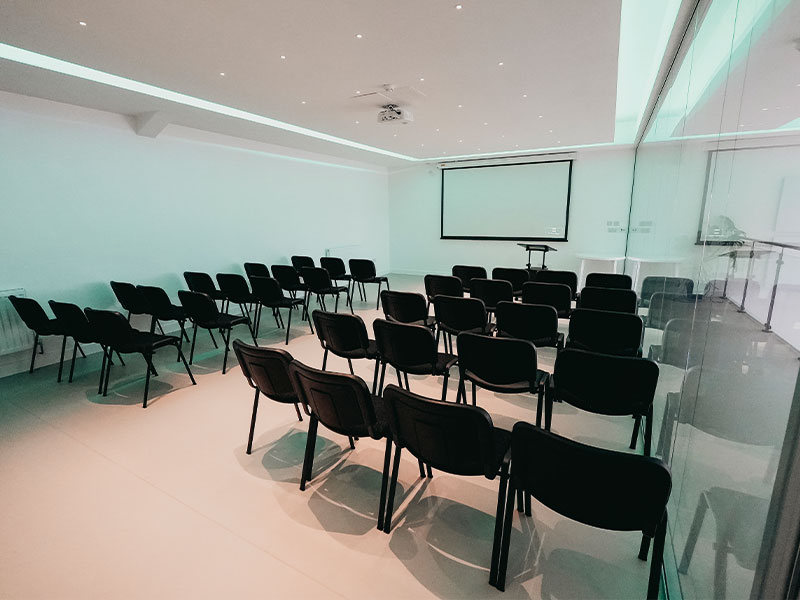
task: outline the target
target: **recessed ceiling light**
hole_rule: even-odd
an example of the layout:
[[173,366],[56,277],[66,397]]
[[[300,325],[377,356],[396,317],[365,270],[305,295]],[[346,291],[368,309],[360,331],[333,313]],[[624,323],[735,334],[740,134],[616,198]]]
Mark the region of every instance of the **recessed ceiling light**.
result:
[[459,143],[463,143],[463,140],[461,139],[457,141],[459,141]]
[[519,144],[515,144],[515,147],[518,148],[519,148]]
[[281,55],[280,57],[283,61],[284,59],[285,61],[286,57],[285,55]]
[[305,105],[306,103],[306,101],[304,100],[300,102],[302,103],[301,104]]
[[504,62],[500,61],[502,62],[498,62],[498,66],[503,66],[504,64]]
[[441,130],[438,128],[437,127],[435,131],[438,132]]
[[559,140],[555,143],[559,144],[562,142]]
[[501,138],[504,138],[506,136],[503,134],[502,133]]
[[225,72],[220,72],[219,75],[223,77],[225,76]]
[[462,105],[460,104],[457,105],[458,108],[462,108]]
[[527,98],[528,96],[527,94],[523,94],[522,96],[523,98]]
[[393,133],[393,137],[397,137],[397,136],[396,132],[394,135]]
[[760,110],[765,111],[769,110],[768,109],[768,107],[764,107]]
[[539,120],[540,119],[543,118],[543,115],[538,115]]
[[360,123],[357,119],[355,122],[355,124],[359,124]]
[[363,37],[363,35],[359,33],[358,35],[357,33],[355,37],[358,39],[362,39]]
[[425,78],[423,77],[418,79],[420,80],[418,81],[424,82],[425,80]]
[[458,5],[455,5],[455,9],[458,10],[460,10],[464,7],[460,4],[456,4]]
[[355,92],[357,95],[361,93],[360,90],[356,90]]
[[81,26],[85,26],[83,27],[87,26],[87,22],[83,21],[78,21],[78,24]]
[[488,122],[484,122],[483,125],[486,126],[488,125]]
[[422,147],[424,147],[424,143],[423,143],[419,145]]
[[551,129],[550,128],[549,133],[553,133],[553,130]]

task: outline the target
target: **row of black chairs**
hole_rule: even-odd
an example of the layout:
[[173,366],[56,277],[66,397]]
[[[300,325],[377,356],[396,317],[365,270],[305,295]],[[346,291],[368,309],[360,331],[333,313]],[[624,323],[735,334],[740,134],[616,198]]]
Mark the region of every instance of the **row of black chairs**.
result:
[[[394,385],[372,394],[363,380],[355,375],[326,372],[303,364],[281,349],[253,347],[236,340],[233,345],[243,372],[255,392],[247,449],[251,453],[259,398],[261,394],[280,403],[293,403],[301,421],[300,403],[310,419],[300,484],[301,491],[313,477],[313,464],[318,424],[347,437],[351,448],[360,436],[386,440],[377,527],[388,534],[391,530],[401,453],[405,449],[417,459],[421,478],[432,477],[434,469],[453,474],[500,479],[490,567],[490,584],[504,590],[515,498],[518,511],[531,515],[531,497],[568,518],[602,529],[643,532],[638,558],[646,561],[651,539],[655,539],[648,583],[647,598],[657,598],[666,527],[666,504],[672,487],[669,469],[658,459],[601,449],[571,441],[525,422],[516,423],[511,433],[495,426],[489,414],[480,407],[431,399]],[[425,326],[375,321],[376,339],[385,325],[431,333]],[[562,395],[566,400],[587,389],[573,390],[574,374],[564,373],[560,384],[573,391]],[[590,353],[567,349],[558,359],[568,362],[585,355],[591,359]],[[601,394],[612,411],[622,405],[614,395],[617,388]],[[589,395],[593,409],[601,405],[596,384]],[[458,348],[467,347],[469,337],[476,334],[461,334]],[[349,320],[351,315],[336,315],[336,319]],[[511,340],[489,338],[503,343]]]

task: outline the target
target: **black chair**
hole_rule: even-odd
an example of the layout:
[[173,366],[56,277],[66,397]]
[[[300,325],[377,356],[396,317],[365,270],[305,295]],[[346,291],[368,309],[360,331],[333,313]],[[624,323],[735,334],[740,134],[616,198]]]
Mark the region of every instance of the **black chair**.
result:
[[642,288],[640,296],[640,307],[645,308],[649,306],[651,298],[657,292],[681,295],[687,297],[693,293],[694,287],[694,280],[687,278],[660,276],[646,276],[642,284]]
[[480,266],[460,265],[456,265],[452,267],[452,275],[460,279],[461,280],[464,291],[470,293],[471,291],[471,281],[476,278],[487,279],[487,273],[485,268]]
[[553,347],[559,352],[564,348],[564,335],[558,331],[558,312],[551,306],[535,304],[518,303],[505,301],[497,303],[496,318],[497,336],[521,339],[530,341],[537,347]]
[[628,274],[605,273],[589,273],[586,278],[585,283],[585,287],[591,287],[632,290],[632,279]]
[[288,352],[275,348],[262,348],[246,344],[237,339],[233,341],[233,348],[242,371],[249,385],[255,389],[255,394],[246,453],[251,455],[259,398],[261,394],[274,401],[285,404],[294,404],[299,421],[303,420],[299,407],[299,401],[293,385],[290,379],[288,368],[293,359]]
[[367,259],[349,259],[350,272],[355,285],[360,285],[364,300],[366,300],[366,293],[365,284],[369,283],[378,285],[377,305],[376,308],[380,308],[380,295],[381,287],[385,282],[387,289],[390,289],[388,277],[382,276],[377,276],[374,261]]
[[178,292],[181,303],[194,325],[189,363],[192,365],[197,333],[197,328],[204,328],[210,332],[214,329],[219,329],[225,345],[222,372],[225,375],[232,328],[237,325],[243,324],[247,326],[255,345],[258,345],[251,329],[248,317],[224,314],[219,311],[215,303],[208,295],[196,292],[182,290]]
[[[511,394],[531,393],[537,395],[537,416],[541,411],[545,390],[550,375],[546,372],[538,369],[536,348],[532,342],[516,338],[494,337],[469,333],[458,334],[459,397],[466,403],[466,381],[471,382],[472,392],[472,406],[476,405],[476,387],[481,387],[498,393]],[[538,415],[537,423],[541,421]]]
[[381,366],[381,374],[378,394],[383,388],[386,366],[390,365],[395,368],[399,385],[403,387],[401,372],[404,376],[406,390],[410,388],[407,374],[443,376],[443,380],[441,401],[445,402],[450,371],[457,361],[457,357],[452,354],[439,352],[437,342],[429,328],[420,325],[408,324],[377,319],[373,323]]
[[298,274],[302,277],[302,269],[307,267],[309,268],[313,268],[316,266],[312,257],[308,256],[294,255],[290,258],[292,265]]
[[255,277],[271,277],[270,271],[266,264],[250,262],[246,262],[244,265],[245,272],[249,280]]
[[452,336],[465,332],[477,333],[486,335],[491,334],[494,328],[488,319],[488,314],[483,301],[477,298],[468,298],[437,295],[434,299],[434,311],[437,327],[436,341],[438,346],[440,334],[444,339],[445,351],[454,354],[453,349]]
[[[283,320],[279,309],[284,308],[288,310],[288,323],[286,326],[286,336],[285,343],[288,344],[291,322],[292,313],[295,308],[303,306],[304,302],[301,298],[286,297],[280,285],[275,278],[253,276],[250,280],[253,294],[259,307],[256,319],[255,330],[257,338],[260,326],[262,311],[260,307],[266,307],[272,309],[276,324],[279,328],[283,326]],[[308,322],[310,326],[312,335],[314,333],[313,326],[310,319]]]
[[576,273],[571,271],[566,271],[545,269],[536,272],[535,281],[541,283],[564,284],[570,287],[572,300],[577,297],[578,287],[578,277]]
[[184,278],[187,284],[188,289],[193,292],[197,292],[205,294],[215,301],[221,301],[221,310],[225,311],[225,297],[223,293],[216,288],[214,281],[209,274],[202,272],[197,272],[185,271]]
[[432,329],[435,327],[435,318],[428,315],[429,309],[425,297],[420,294],[412,292],[402,292],[385,290],[381,292],[381,299],[383,306],[385,316],[387,320],[403,323],[422,325]]
[[701,308],[703,301],[703,296],[659,292],[655,292],[650,297],[646,324],[647,328],[663,329],[670,320],[678,318],[697,320],[702,320],[701,315],[695,315],[696,308]]
[[370,339],[365,325],[360,316],[332,313],[315,310],[312,314],[313,320],[317,327],[317,335],[321,345],[324,350],[322,370],[326,371],[328,352],[347,360],[350,372],[354,376],[352,359],[366,359],[375,361],[373,380],[372,393],[376,393],[379,360],[376,342]]
[[[40,337],[44,336],[57,335],[63,336],[60,362],[59,367],[58,379],[60,383],[67,336],[58,320],[49,318],[39,303],[31,298],[21,297],[10,295],[9,299],[18,314],[27,327],[34,332],[34,340],[29,373],[33,373],[37,349],[40,345]],[[41,352],[43,353],[43,346]]]
[[513,301],[513,291],[512,284],[506,280],[475,278],[471,280],[471,288],[470,297],[481,299],[484,303],[490,319],[495,310],[498,303],[504,301]]
[[[404,448],[430,468],[456,475],[469,476],[483,476],[492,481],[500,474],[499,497],[504,499],[507,485],[510,433],[494,426],[490,415],[482,408],[445,403],[418,395],[390,384],[383,394],[390,430],[395,449],[384,530],[388,534],[390,531],[401,453]],[[495,543],[499,545],[501,529],[498,523],[495,528]]]
[[[274,277],[278,282],[283,290],[289,293],[293,298],[296,297],[298,292],[303,292],[305,298],[307,291],[307,287],[300,279],[298,272],[292,266],[284,265],[272,265],[271,269]],[[303,318],[308,317],[304,310]]]
[[638,302],[636,292],[629,289],[625,289],[601,287],[585,287],[581,292],[578,307],[584,308],[629,313],[636,314]]
[[328,271],[331,279],[337,285],[339,285],[339,281],[343,281],[347,282],[348,292],[352,299],[352,293],[350,290],[352,279],[351,275],[347,273],[345,263],[341,258],[335,257],[320,257],[320,266]]
[[496,523],[504,522],[500,536],[495,535],[489,582],[504,591],[511,536],[514,498],[521,492],[527,493],[552,510],[575,521],[602,529],[620,531],[640,531],[644,534],[638,558],[646,561],[650,538],[654,540],[647,594],[648,599],[658,599],[667,523],[667,503],[671,490],[671,474],[666,465],[657,459],[597,448],[566,439],[524,422],[517,422],[512,430],[510,474],[506,497],[498,499],[498,507],[505,506],[497,512]]
[[111,281],[110,285],[119,303],[123,309],[127,311],[127,320],[130,321],[131,315],[152,315],[150,306],[134,284],[126,282]]
[[435,296],[440,295],[456,297],[464,297],[464,292],[463,285],[461,280],[454,276],[448,276],[428,274],[424,278],[425,291],[429,308],[432,303]]
[[647,357],[661,364],[666,364],[683,369],[688,369],[701,363],[704,352],[707,336],[695,331],[696,323],[689,319],[673,318],[665,325],[660,344],[650,344]]
[[348,287],[342,286],[334,286],[327,270],[320,267],[301,267],[301,276],[307,288],[306,303],[306,312],[308,311],[308,307],[310,300],[312,294],[316,296],[318,302],[324,311],[327,311],[325,300],[325,295],[331,295],[335,297],[334,313],[338,311],[338,305],[340,294],[345,292],[346,296],[346,305],[350,306],[351,313],[353,313],[353,309]]
[[185,330],[185,323],[188,318],[183,307],[172,303],[164,289],[156,286],[146,286],[138,285],[137,290],[146,303],[152,317],[150,329],[151,334],[155,331],[155,326],[158,325],[163,334],[163,329],[160,324],[161,321],[176,321],[179,325],[181,333],[180,337],[189,341],[189,337]]
[[64,335],[72,338],[74,343],[69,375],[68,382],[72,383],[76,358],[78,350],[86,358],[79,344],[99,343],[98,337],[89,322],[85,314],[81,308],[74,304],[54,301],[50,299],[49,304]]
[[521,296],[523,285],[530,280],[530,273],[525,269],[498,267],[492,268],[492,279],[500,279],[512,283],[513,293],[515,297]]
[[642,351],[643,323],[641,317],[635,314],[580,308],[572,312],[569,325],[569,333],[566,343],[566,347],[619,356],[642,357]]
[[546,399],[544,428],[550,431],[552,418],[552,406],[554,401],[561,401],[588,412],[610,416],[632,416],[636,419],[630,445],[631,450],[636,448],[641,420],[645,419],[644,442],[644,454],[649,457],[651,453],[653,402],[659,374],[658,365],[653,361],[644,358],[616,356],[573,349],[566,349],[557,356]]
[[391,441],[388,437],[388,428],[383,400],[379,397],[371,395],[364,381],[356,376],[316,370],[295,360],[289,366],[289,373],[297,395],[310,416],[306,448],[299,489],[304,490],[307,482],[311,480],[317,432],[319,422],[336,433],[347,436],[352,450],[355,446],[353,439],[368,436],[378,440],[387,437],[377,527],[382,530],[391,448]]
[[104,353],[105,379],[103,386],[103,396],[107,395],[109,379],[112,364],[110,359],[112,351],[124,354],[136,353],[141,354],[147,364],[143,404],[143,408],[147,407],[149,387],[151,373],[155,373],[152,358],[157,349],[172,345],[177,349],[179,357],[182,361],[193,385],[197,384],[183,354],[181,348],[180,337],[144,332],[133,329],[124,316],[116,311],[98,310],[86,308],[85,313],[100,342],[106,349]]
[[255,296],[252,293],[244,276],[239,274],[227,273],[218,273],[216,276],[220,291],[225,297],[228,310],[229,312],[231,303],[237,304],[240,310],[240,314],[247,317],[249,322],[249,327],[255,324],[255,317],[251,318],[250,312],[248,306],[257,304]]
[[561,283],[544,283],[537,281],[523,284],[523,290],[521,299],[523,303],[546,305],[553,307],[557,312],[558,318],[569,318],[571,311],[571,305],[572,293],[571,289],[568,285]]

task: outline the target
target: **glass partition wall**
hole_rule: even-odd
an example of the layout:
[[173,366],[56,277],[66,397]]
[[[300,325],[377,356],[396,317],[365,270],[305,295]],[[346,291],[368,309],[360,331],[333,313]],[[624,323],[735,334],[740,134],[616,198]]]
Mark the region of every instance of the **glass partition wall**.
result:
[[800,0],[701,0],[697,5],[678,54],[637,149],[626,267],[643,299],[641,312],[646,322],[645,352],[658,361],[661,375],[655,417],[656,454],[669,463],[673,476],[673,490],[669,506],[672,562],[669,591],[690,598],[758,596],[775,524],[769,517],[787,481],[778,475],[782,452],[794,446],[796,431],[788,427],[798,373],[800,338]]

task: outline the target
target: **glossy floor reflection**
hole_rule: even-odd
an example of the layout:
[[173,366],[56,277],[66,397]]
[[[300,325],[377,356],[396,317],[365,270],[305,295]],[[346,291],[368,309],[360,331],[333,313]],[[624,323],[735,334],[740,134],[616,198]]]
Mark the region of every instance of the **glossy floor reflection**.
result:
[[[308,420],[299,423],[293,407],[261,401],[252,456],[245,452],[253,396],[236,365],[224,377],[220,372],[222,355],[201,332],[193,370],[199,383],[193,387],[170,351],[155,357],[160,376],[152,381],[150,406],[142,410],[143,362],[133,355],[126,366],[113,369],[107,398],[96,395],[99,361],[96,353],[78,362],[74,383],[56,383],[54,365],[0,380],[0,598],[219,597],[561,598],[568,597],[623,598],[644,596],[649,566],[637,559],[639,534],[604,532],[562,518],[534,502],[532,518],[515,518],[505,595],[487,584],[498,482],[479,477],[465,478],[436,473],[431,481],[419,480],[416,460],[403,453],[393,532],[388,536],[375,528],[384,443],[362,438],[351,452],[346,439],[320,427],[312,481],[304,493],[298,489]],[[554,431],[584,442],[625,451],[634,421],[629,418],[602,418],[557,404],[553,420]],[[535,399],[524,396],[502,396],[479,390],[478,401],[500,426],[510,428],[517,420],[535,420]],[[316,337],[298,323],[288,348],[296,358],[317,367],[323,354]],[[665,371],[659,388],[654,431],[658,432],[666,391],[680,387],[681,373]],[[438,397],[440,378],[411,377],[412,391]],[[422,289],[421,277],[391,276],[392,289]],[[270,330],[265,318],[260,342],[282,346],[283,331]],[[378,315],[372,297],[369,304],[356,302],[356,310],[368,324]],[[373,363],[354,360],[356,372],[370,381]],[[540,362],[551,371],[555,350],[541,349]],[[346,362],[331,356],[328,368],[346,370]],[[455,398],[456,378],[452,378],[449,397]]]

